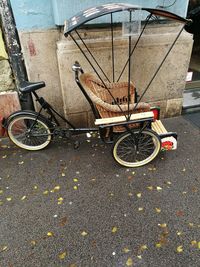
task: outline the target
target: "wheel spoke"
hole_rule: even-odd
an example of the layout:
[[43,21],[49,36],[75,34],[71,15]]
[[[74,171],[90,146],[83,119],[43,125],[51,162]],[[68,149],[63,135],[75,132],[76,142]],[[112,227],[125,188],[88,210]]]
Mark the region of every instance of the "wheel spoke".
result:
[[137,132],[133,133],[128,133],[122,134],[122,136],[117,140],[113,150],[113,154],[115,158],[121,165],[131,167],[136,167],[144,165],[153,160],[158,153],[160,149],[160,141],[156,135],[151,131],[147,130],[145,130],[139,133]]
[[37,121],[34,115],[23,115],[19,114],[21,115],[16,115],[16,118],[13,118],[13,119],[8,126],[8,133],[11,140],[17,145],[25,149],[32,150],[36,150],[41,149],[49,144],[50,140],[51,140],[51,136],[49,128],[46,123],[45,123],[38,117],[37,116]]

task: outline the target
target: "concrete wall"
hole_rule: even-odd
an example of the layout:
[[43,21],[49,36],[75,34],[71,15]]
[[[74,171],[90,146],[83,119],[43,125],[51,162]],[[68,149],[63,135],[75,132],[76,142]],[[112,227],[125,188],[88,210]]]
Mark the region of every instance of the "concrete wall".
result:
[[0,30],[0,92],[8,90],[14,89],[14,82],[13,84],[12,74],[9,62],[8,61],[8,55],[7,55],[3,39],[1,29]]
[[8,55],[7,55],[2,35],[1,28],[0,30],[0,136],[4,136],[5,132],[2,128],[1,123],[3,117],[7,117],[11,113],[15,111],[20,109],[20,106],[17,92],[13,90],[15,89],[15,87],[12,76],[12,73],[10,65],[8,59]]
[[55,106],[57,110],[63,114],[63,99],[62,95],[59,75],[58,64],[56,50],[57,50],[56,45],[60,38],[60,34],[58,30],[51,29],[53,30],[44,30],[28,32],[20,32],[20,38],[22,46],[22,51],[24,55],[28,76],[30,81],[45,81],[47,87],[38,90],[38,94],[45,96],[46,99]]

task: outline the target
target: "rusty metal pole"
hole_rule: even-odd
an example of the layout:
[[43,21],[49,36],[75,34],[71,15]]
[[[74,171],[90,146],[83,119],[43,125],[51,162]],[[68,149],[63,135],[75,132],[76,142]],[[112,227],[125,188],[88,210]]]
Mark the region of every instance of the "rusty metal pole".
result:
[[[9,59],[15,81],[16,86],[19,94],[20,96],[19,88],[22,81],[28,81],[28,78],[25,64],[22,53],[21,48],[19,37],[11,5],[10,0],[1,0],[0,3],[0,16],[3,34],[7,50],[8,56],[9,54]],[[20,97],[21,106],[23,110],[28,109],[35,110],[34,107],[33,100],[31,94],[26,94],[26,95],[22,97],[24,98]]]

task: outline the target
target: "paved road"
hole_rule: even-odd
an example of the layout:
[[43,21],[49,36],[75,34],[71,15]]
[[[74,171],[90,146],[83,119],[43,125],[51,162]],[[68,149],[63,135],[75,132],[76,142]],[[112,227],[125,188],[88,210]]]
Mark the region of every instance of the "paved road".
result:
[[89,138],[81,138],[82,144],[78,150],[74,150],[72,144],[62,141],[57,141],[41,152],[28,152],[17,148],[4,139],[0,141],[0,210],[1,214],[0,227],[0,267],[7,267],[62,267],[119,267],[123,266],[160,267],[193,267],[200,266],[200,133],[200,129],[187,118],[181,117],[165,120],[165,125],[168,129],[177,131],[179,135],[178,150],[173,152],[161,153],[153,163],[141,168],[135,169],[122,168],[113,161],[110,151],[111,147],[103,145],[97,137]]

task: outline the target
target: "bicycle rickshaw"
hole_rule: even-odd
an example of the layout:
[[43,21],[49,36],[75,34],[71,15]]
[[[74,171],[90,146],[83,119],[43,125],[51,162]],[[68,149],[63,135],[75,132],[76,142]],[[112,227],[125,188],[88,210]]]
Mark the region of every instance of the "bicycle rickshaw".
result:
[[[164,10],[138,7],[128,4],[111,3],[90,8],[81,12],[69,19],[65,25],[64,32],[65,37],[71,38],[79,49],[91,67],[93,73],[88,73],[83,70],[80,64],[76,61],[72,68],[75,73],[75,79],[80,89],[89,103],[94,114],[96,127],[92,128],[77,128],[68,120],[59,114],[43,97],[39,97],[35,91],[45,86],[44,82],[31,83],[26,81],[21,84],[20,90],[21,94],[32,93],[36,100],[41,106],[38,112],[32,111],[19,111],[12,114],[4,121],[4,125],[7,129],[10,139],[18,146],[24,149],[31,150],[39,150],[45,148],[51,141],[54,136],[70,137],[71,135],[89,132],[98,131],[101,138],[105,143],[113,144],[113,155],[115,160],[120,164],[127,167],[137,167],[142,166],[152,161],[158,154],[160,150],[169,150],[176,149],[177,145],[177,134],[173,132],[168,132],[159,119],[159,108],[151,106],[143,100],[145,94],[151,85],[185,27],[190,21],[175,14]],[[163,24],[167,19],[181,25],[175,38],[172,43],[168,48],[161,61],[156,67],[152,76],[139,95],[135,85],[135,80],[131,81],[134,56],[135,51],[143,36],[148,37],[148,27],[154,27],[155,23]],[[97,24],[104,16],[106,29],[110,25],[110,38],[106,37],[111,46],[110,55],[110,74],[107,74],[93,52],[89,42],[84,39],[84,30],[90,31],[95,20],[97,19]],[[123,36],[126,40],[127,48],[127,57],[121,67],[121,72],[116,71],[117,51],[116,53],[115,44],[117,39],[116,35],[120,32],[121,27]],[[61,127],[57,116],[68,124],[66,128]],[[47,116],[42,114],[45,109]]]

